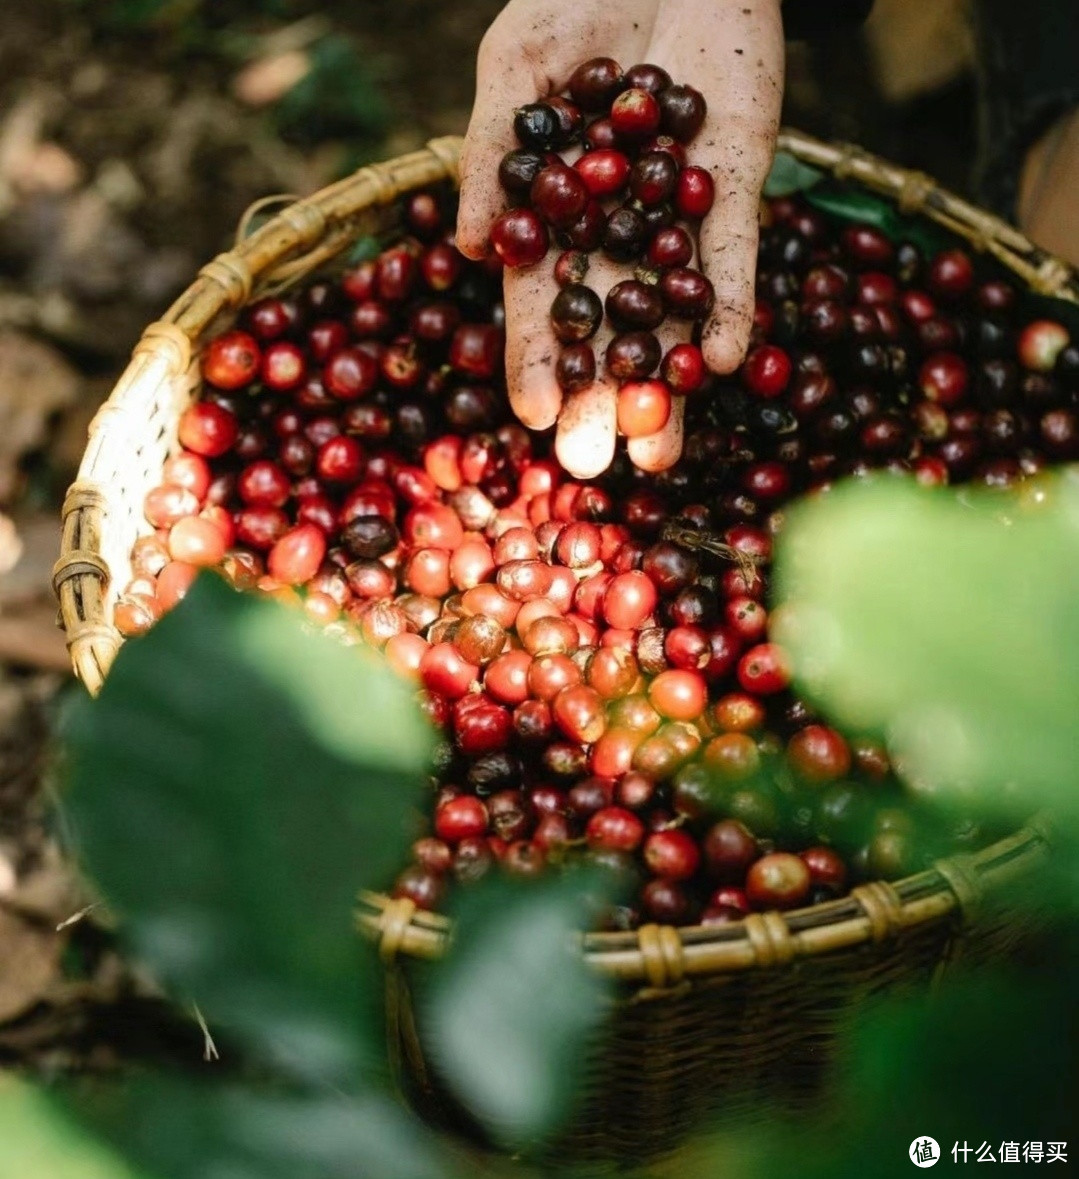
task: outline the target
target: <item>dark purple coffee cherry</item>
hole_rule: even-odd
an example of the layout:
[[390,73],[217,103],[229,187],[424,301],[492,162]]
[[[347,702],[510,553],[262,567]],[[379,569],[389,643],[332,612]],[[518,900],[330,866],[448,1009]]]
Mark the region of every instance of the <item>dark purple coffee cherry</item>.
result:
[[551,323],[556,336],[561,343],[570,344],[586,340],[595,334],[602,321],[603,305],[595,291],[582,284],[571,284],[562,288],[552,303],[550,315]]
[[638,329],[651,330],[659,326],[665,315],[663,300],[657,287],[632,279],[619,282],[609,290],[605,303],[605,310],[612,324],[619,331],[629,331]]
[[641,380],[653,373],[661,358],[662,351],[659,341],[650,331],[632,331],[615,337],[608,347],[606,354],[606,366],[611,375],[621,381]]
[[576,392],[591,385],[595,379],[596,367],[594,351],[590,343],[581,341],[567,346],[562,349],[556,363],[555,375],[560,388],[566,393]]
[[640,212],[628,206],[621,206],[608,217],[603,233],[602,244],[605,253],[614,261],[623,262],[635,261],[643,253],[646,243],[646,226],[644,218]]

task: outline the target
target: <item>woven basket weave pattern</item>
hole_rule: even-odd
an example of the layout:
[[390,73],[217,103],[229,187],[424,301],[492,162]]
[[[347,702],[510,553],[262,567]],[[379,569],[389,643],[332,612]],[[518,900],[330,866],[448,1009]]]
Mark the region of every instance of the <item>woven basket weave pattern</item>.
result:
[[[1046,831],[1037,824],[973,856],[957,856],[903,882],[863,885],[846,898],[797,912],[756,914],[731,926],[678,930],[648,924],[634,933],[586,935],[582,945],[589,964],[620,983],[620,997],[587,1059],[586,1109],[567,1143],[573,1154],[636,1157],[656,1152],[707,1109],[760,1110],[759,1099],[805,1101],[817,1088],[839,1020],[865,996],[904,987],[926,989],[960,956],[972,962],[1009,953],[1019,936],[1015,923],[985,899],[1001,884],[1036,869],[1047,851]],[[53,575],[75,671],[96,694],[122,641],[111,620],[115,595],[131,574],[129,556],[134,539],[149,531],[141,507],[176,442],[177,418],[199,391],[198,352],[203,342],[255,298],[287,288],[328,264],[364,234],[386,234],[396,226],[394,203],[401,194],[456,178],[459,140],[445,137],[412,154],[366,169],[284,210],[201,269],[198,279],[144,334],[124,375],[95,420],[77,480],[65,501],[62,550]],[[785,129],[778,145],[802,161],[894,199],[903,212],[920,212],[995,258],[1031,290],[1079,303],[1079,285],[1071,268],[1035,247],[1011,226],[939,188],[929,179],[842,144],[827,144]],[[411,903],[368,894],[361,897],[358,925],[378,942],[387,968],[390,1048],[421,1091],[431,1083],[409,1002],[407,962],[441,955],[451,931],[445,919],[417,911]]]

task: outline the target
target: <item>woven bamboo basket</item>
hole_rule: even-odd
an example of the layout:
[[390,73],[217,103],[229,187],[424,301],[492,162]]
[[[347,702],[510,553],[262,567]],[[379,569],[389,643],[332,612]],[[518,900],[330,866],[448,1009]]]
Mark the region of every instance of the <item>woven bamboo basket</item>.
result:
[[[615,995],[595,1042],[583,1046],[587,1076],[580,1118],[562,1145],[578,1157],[640,1158],[663,1151],[702,1115],[798,1107],[819,1091],[838,1026],[865,997],[905,989],[927,991],[960,959],[973,964],[1009,954],[1024,933],[1002,899],[1000,886],[1032,873],[1048,853],[1045,825],[1036,822],[979,852],[940,860],[932,869],[896,882],[862,884],[842,899],[791,912],[760,912],[728,926],[675,928],[649,924],[632,933],[582,934],[581,950],[590,966],[614,981]],[[178,417],[199,391],[198,354],[202,343],[229,324],[244,305],[327,268],[361,236],[392,237],[399,224],[396,199],[409,191],[457,179],[458,138],[435,139],[424,149],[360,171],[310,197],[295,201],[202,268],[196,280],[143,335],[125,372],[93,423],[80,471],[63,504],[62,551],[52,575],[75,672],[92,694],[99,690],[122,641],[111,620],[115,596],[130,574],[129,554],[136,537],[148,530],[141,504],[175,446]],[[1042,251],[1006,223],[935,185],[930,177],[895,166],[848,145],[823,143],[794,130],[783,130],[778,146],[801,161],[896,201],[901,212],[921,214],[993,257],[1031,291],[1079,304],[1079,282],[1070,266]],[[453,932],[445,918],[416,910],[411,901],[364,893],[359,902],[358,927],[377,942],[386,968],[390,1050],[413,1097],[438,1095],[438,1083],[424,1059],[409,999],[409,975],[443,953]]]

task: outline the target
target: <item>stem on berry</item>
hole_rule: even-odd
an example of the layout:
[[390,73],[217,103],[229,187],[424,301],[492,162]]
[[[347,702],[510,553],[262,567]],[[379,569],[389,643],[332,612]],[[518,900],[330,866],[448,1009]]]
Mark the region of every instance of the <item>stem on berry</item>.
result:
[[678,520],[667,521],[663,527],[661,535],[662,539],[687,549],[706,551],[723,559],[735,562],[748,581],[757,566],[762,563],[758,557],[739,550],[719,539],[715,534]]

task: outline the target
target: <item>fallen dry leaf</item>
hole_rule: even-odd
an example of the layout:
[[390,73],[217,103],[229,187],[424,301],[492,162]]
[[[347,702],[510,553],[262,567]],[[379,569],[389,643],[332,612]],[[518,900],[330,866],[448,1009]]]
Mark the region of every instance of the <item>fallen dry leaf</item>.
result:
[[11,518],[0,512],[0,615],[23,605],[51,597],[51,569],[57,557],[59,545],[59,520],[56,511],[18,511]]
[[279,100],[308,74],[312,65],[309,55],[301,50],[292,50],[256,60],[240,71],[233,83],[233,92],[239,100],[253,107],[267,106]]
[[18,484],[18,465],[20,458],[45,442],[47,425],[51,415],[75,402],[81,381],[76,371],[51,347],[15,330],[0,330],[0,502],[10,499]]
[[24,552],[24,545],[20,538],[15,524],[10,517],[0,513],[0,576],[7,574],[17,565]]
[[48,992],[58,973],[61,953],[64,939],[51,929],[35,925],[10,912],[0,909],[0,946],[4,947],[0,959],[0,1024],[9,1021],[24,1013]]

